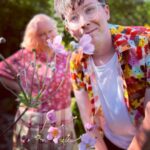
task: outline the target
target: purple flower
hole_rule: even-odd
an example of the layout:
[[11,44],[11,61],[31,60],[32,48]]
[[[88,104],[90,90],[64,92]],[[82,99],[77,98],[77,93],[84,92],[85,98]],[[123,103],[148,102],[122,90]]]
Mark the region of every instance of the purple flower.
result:
[[96,139],[91,137],[87,132],[85,135],[84,133],[81,137],[81,143],[79,145],[79,150],[90,150],[91,147],[95,147],[94,146],[96,143]]
[[54,110],[50,110],[52,111],[47,112],[46,116],[48,120],[49,120],[51,124],[53,124],[57,122],[56,114]]
[[49,140],[53,140],[55,144],[57,144],[59,139],[61,136],[61,130],[59,128],[51,126],[48,130],[47,140],[48,139]]
[[64,47],[61,43],[62,43],[62,38],[59,34],[58,36],[56,36],[53,40],[52,42],[49,38],[47,41],[49,47],[53,49],[56,53],[67,54],[67,52]]
[[79,42],[79,46],[83,51],[84,55],[85,54],[91,55],[95,53],[94,52],[95,48],[93,44],[91,44],[92,39],[90,35],[86,34],[84,34],[81,38]]

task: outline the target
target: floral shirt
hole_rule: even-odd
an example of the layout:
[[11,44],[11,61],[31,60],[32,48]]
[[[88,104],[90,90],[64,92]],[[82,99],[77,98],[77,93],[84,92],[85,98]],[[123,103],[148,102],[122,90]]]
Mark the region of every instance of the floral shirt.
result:
[[[150,88],[150,29],[144,27],[134,26],[135,27],[130,26],[126,26],[114,25],[110,24],[109,26],[112,37],[113,45],[117,53],[119,62],[121,66],[121,74],[123,81],[124,93],[123,93],[126,106],[130,115],[131,120],[134,125],[138,126],[141,122],[143,120],[144,114],[144,100],[145,92],[146,88]],[[95,115],[97,110],[98,105],[97,100],[98,102],[98,95],[95,95],[93,85],[97,84],[95,79],[95,75],[94,70],[91,66],[90,63],[90,56],[83,54],[83,57],[80,64],[76,64],[74,60],[71,60],[70,64],[71,68],[71,74],[72,82],[74,90],[78,90],[83,89],[87,91],[92,106],[92,110],[93,115]],[[79,57],[78,54],[75,54],[75,57]]]
[[[28,92],[28,94],[32,87],[32,95],[36,95],[42,87],[44,84],[45,88],[41,98],[40,97],[41,104],[37,107],[38,111],[42,112],[46,112],[50,110],[51,109],[58,110],[63,109],[69,106],[71,98],[70,94],[71,90],[71,83],[69,79],[70,77],[70,72],[67,64],[68,54],[58,54],[53,58],[49,58],[47,54],[43,52],[37,53],[36,55],[31,51],[24,49],[25,50],[20,50],[13,55],[9,57],[6,59],[7,63],[11,64],[12,67],[14,71],[10,71],[9,67],[4,62],[0,62],[0,76],[6,77],[6,78],[14,80],[13,73],[20,75],[21,80],[21,84],[23,85],[24,90]],[[37,64],[35,68],[33,64]],[[51,67],[49,66],[53,66],[53,68]],[[55,69],[54,71],[52,70]],[[36,59],[36,63],[35,62]]]

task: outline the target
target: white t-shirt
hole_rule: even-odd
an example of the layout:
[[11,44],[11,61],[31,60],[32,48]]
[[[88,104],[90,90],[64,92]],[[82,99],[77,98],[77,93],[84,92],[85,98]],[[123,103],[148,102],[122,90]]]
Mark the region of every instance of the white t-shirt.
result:
[[123,81],[120,75],[119,74],[118,67],[119,67],[117,54],[115,53],[114,55],[109,62],[101,66],[95,66],[95,65],[92,59],[92,61],[95,71],[98,84],[100,101],[103,111],[105,119],[104,132],[105,136],[113,143],[119,147],[122,148],[127,149],[127,148],[131,142],[134,135],[135,135],[136,131],[135,127],[132,124],[130,120],[128,112],[124,101],[123,94]]

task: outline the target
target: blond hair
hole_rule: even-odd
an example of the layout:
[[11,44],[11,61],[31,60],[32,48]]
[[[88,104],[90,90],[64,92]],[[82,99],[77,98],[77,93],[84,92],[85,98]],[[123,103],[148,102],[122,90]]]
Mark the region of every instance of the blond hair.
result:
[[56,21],[47,15],[45,14],[38,14],[34,16],[33,17],[29,22],[26,27],[24,34],[23,40],[21,44],[21,47],[24,48],[28,49],[29,50],[36,49],[38,51],[42,51],[43,49],[43,43],[41,43],[37,34],[38,32],[38,25],[40,22],[44,22],[46,24],[50,24],[52,26],[53,30],[55,30],[57,33],[57,26]]

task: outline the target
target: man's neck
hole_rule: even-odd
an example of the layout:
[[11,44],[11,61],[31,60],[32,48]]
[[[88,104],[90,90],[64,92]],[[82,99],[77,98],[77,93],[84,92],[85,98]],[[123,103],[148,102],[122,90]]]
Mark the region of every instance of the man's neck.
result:
[[100,66],[106,64],[113,56],[115,52],[116,51],[112,48],[108,51],[104,51],[104,53],[100,53],[98,52],[93,55],[93,60],[96,66]]
[[99,42],[95,43],[95,51],[93,56],[93,60],[96,66],[100,66],[107,63],[113,56],[115,52],[112,41],[112,38],[110,33],[109,31],[105,33],[106,36],[102,38],[101,38]]

